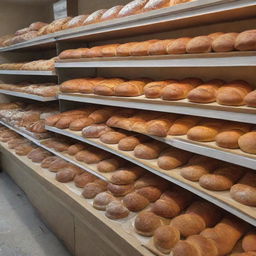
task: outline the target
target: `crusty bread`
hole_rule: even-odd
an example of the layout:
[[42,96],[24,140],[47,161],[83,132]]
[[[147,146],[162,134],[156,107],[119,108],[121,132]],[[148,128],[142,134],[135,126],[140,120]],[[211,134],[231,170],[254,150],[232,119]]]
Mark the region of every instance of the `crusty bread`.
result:
[[167,47],[170,43],[174,41],[174,39],[168,39],[164,40],[160,40],[154,43],[150,44],[150,46],[148,48],[148,55],[164,55],[168,53],[167,51]]
[[256,254],[256,232],[254,231],[255,232],[250,232],[246,234],[243,238],[242,243],[242,247],[245,252],[254,251]]
[[107,205],[112,201],[116,199],[115,198],[111,193],[107,192],[102,192],[98,194],[97,194],[94,199],[93,203],[93,207],[99,210],[105,210]]
[[116,50],[117,56],[128,56],[130,55],[130,51],[131,47],[135,45],[136,44],[138,43],[136,42],[128,42],[130,43],[125,43],[118,46]]
[[130,48],[129,55],[134,56],[146,56],[148,55],[149,47],[153,44],[159,41],[160,40],[154,39],[145,41],[141,42],[137,42],[136,44],[130,46]]
[[234,51],[235,49],[235,42],[238,35],[238,33],[226,33],[216,38],[212,43],[212,47],[213,51],[218,52],[225,52]]
[[162,8],[167,7],[171,6],[170,5],[170,0],[149,0],[147,4],[144,6],[143,11],[144,12],[145,12],[153,10]]
[[101,53],[102,57],[113,57],[117,55],[117,47],[121,44],[109,44],[111,45],[107,45],[101,48]]
[[67,149],[67,152],[68,154],[73,156],[74,155],[80,151],[84,149],[85,149],[86,145],[86,144],[81,143],[77,143],[72,145]]
[[74,182],[77,187],[82,188],[87,184],[94,181],[96,178],[95,176],[89,173],[85,172],[84,172],[82,173],[78,175],[76,175],[75,179],[74,177]]
[[107,144],[118,144],[120,140],[128,136],[127,135],[127,134],[124,133],[126,132],[111,131],[105,133],[100,136],[100,141]]
[[134,192],[127,194],[123,199],[123,203],[130,211],[137,212],[142,210],[150,204],[149,200],[143,196],[135,192]]
[[115,219],[121,219],[127,217],[129,214],[129,210],[118,200],[113,200],[115,201],[111,201],[106,207],[106,209],[105,216],[111,219],[117,220]]
[[135,157],[143,159],[153,159],[157,158],[160,154],[160,153],[168,146],[160,142],[154,141],[155,142],[150,142],[137,145],[134,150],[134,153]]
[[124,151],[132,151],[134,150],[136,146],[149,140],[150,139],[145,136],[141,135],[138,135],[134,136],[128,136],[122,139],[118,142],[118,149]]
[[101,161],[97,164],[97,170],[101,172],[107,173],[115,171],[126,164],[126,161],[124,159],[115,157],[115,158],[106,159]]
[[241,150],[247,153],[254,154],[256,154],[256,131],[252,131],[247,133],[246,133],[240,137],[239,136],[238,143]]
[[82,26],[83,23],[88,16],[89,15],[80,15],[78,16],[77,16],[73,18],[63,25],[62,27],[63,31],[64,29],[68,29],[77,27]]
[[245,51],[252,51],[256,50],[256,31],[255,29],[253,30],[248,30],[241,33],[240,33],[236,39],[235,44],[235,48],[236,50]]
[[163,89],[168,85],[168,84],[178,82],[175,80],[166,80],[164,81],[157,81],[151,82],[145,85],[143,89],[144,89],[144,93],[147,98],[160,98],[162,94]]
[[124,6],[120,11],[117,17],[123,17],[133,15],[142,12],[142,9],[148,1],[149,0],[133,0]]
[[100,22],[102,15],[108,10],[104,9],[99,9],[101,10],[98,10],[94,12],[87,17],[82,24],[82,25],[86,25],[93,24],[99,22]]
[[93,125],[86,127],[82,130],[82,136],[86,138],[98,138],[102,135],[107,132],[112,131],[112,129],[106,125],[104,124],[96,124],[94,125]]
[[69,129],[75,131],[81,131],[83,128],[88,126],[94,123],[94,120],[92,118],[86,117],[82,117],[80,118],[79,118],[71,122],[69,126]]
[[100,179],[97,179],[93,182],[87,183],[84,187],[82,194],[83,197],[88,199],[92,199],[93,198],[98,194],[102,192],[106,191],[107,187],[107,182],[104,181]]
[[108,185],[108,191],[110,191],[114,196],[119,197],[124,196],[129,193],[133,191],[134,190],[134,186],[133,184],[119,185],[114,184],[110,183]]
[[94,87],[94,94],[99,95],[104,95],[108,96],[115,95],[115,93],[114,89],[116,86],[125,82],[123,79],[115,78],[117,79],[107,79],[100,82]]
[[256,107],[256,90],[253,91],[246,95],[246,97],[244,99],[245,104],[250,107]]
[[104,12],[100,19],[101,23],[103,21],[111,20],[117,18],[118,15],[120,11],[123,7],[122,5],[118,5],[116,6],[115,6],[111,8]]
[[168,54],[185,54],[186,52],[186,47],[188,43],[191,39],[190,37],[182,37],[177,39],[176,39],[168,43],[166,50]]

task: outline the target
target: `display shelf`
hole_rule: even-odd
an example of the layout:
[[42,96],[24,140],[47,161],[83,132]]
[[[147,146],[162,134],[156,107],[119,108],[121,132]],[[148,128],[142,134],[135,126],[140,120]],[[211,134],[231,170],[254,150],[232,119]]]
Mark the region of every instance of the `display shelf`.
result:
[[[61,183],[55,180],[55,173],[50,172],[29,160],[26,156],[19,156],[14,153],[14,150],[9,149],[4,143],[0,143],[0,150],[4,158],[2,165],[3,169],[7,172],[24,191],[31,200],[33,205],[38,209],[44,219],[51,222],[48,223],[73,253],[77,255],[85,255],[85,253],[90,253],[90,255],[97,252],[97,255],[103,255],[102,253],[115,256],[122,255],[126,256],[130,255],[139,256],[143,255],[148,256],[153,256],[155,255],[141,245],[141,243],[130,230],[126,230],[123,221],[114,221],[107,218],[102,211],[97,210],[93,208],[91,200],[87,200],[81,196],[82,189],[75,187],[72,182],[66,183]],[[91,239],[91,237],[97,237],[97,239]]]
[[39,71],[35,70],[37,71],[31,70],[0,70],[0,75],[26,75],[43,76],[57,76],[56,72],[54,71]]
[[79,40],[100,40],[119,36],[120,37],[149,33],[153,33],[198,25],[202,26],[203,24],[216,23],[226,21],[232,21],[236,19],[243,19],[253,17],[255,16],[256,8],[256,2],[252,0],[205,0],[203,1],[199,0],[177,5],[172,7],[164,8],[140,14],[99,23],[64,31],[57,32],[56,37],[57,41],[68,40],[76,41]]
[[82,59],[68,59],[58,60],[55,64],[55,68],[104,68],[139,67],[153,67],[157,68],[162,67],[243,67],[256,66],[255,50],[248,52],[239,52],[217,53],[188,54],[174,55],[145,56],[114,57],[80,58]]
[[207,190],[203,188],[197,183],[189,181],[183,178],[179,173],[181,169],[175,169],[168,171],[163,170],[158,167],[155,160],[144,160],[134,157],[133,152],[122,151],[118,150],[117,145],[113,145],[105,144],[101,143],[99,139],[89,139],[81,137],[81,132],[75,132],[68,130],[62,130],[54,127],[46,126],[46,129],[53,132],[76,139],[107,151],[125,159],[167,180],[173,183],[178,185],[183,188],[188,190],[197,195],[217,205],[227,211],[241,218],[255,226],[256,226],[256,209],[254,208],[245,206],[231,199],[228,192],[214,192]]
[[204,104],[192,103],[187,100],[172,101],[168,101],[159,99],[149,99],[144,96],[132,97],[128,97],[106,96],[82,94],[75,93],[71,94],[65,93],[60,93],[58,97],[60,100],[64,100],[78,102],[97,104],[111,106],[140,109],[147,110],[181,114],[192,115],[210,118],[215,118],[233,121],[237,121],[242,122],[256,124],[256,120],[255,116],[256,112],[256,108],[245,107],[243,106],[238,107],[226,106],[220,105],[216,103]]
[[0,93],[2,94],[14,96],[22,98],[27,98],[33,100],[45,102],[49,101],[53,101],[58,100],[58,99],[57,95],[56,97],[45,97],[37,95],[25,93],[13,91],[0,89]]

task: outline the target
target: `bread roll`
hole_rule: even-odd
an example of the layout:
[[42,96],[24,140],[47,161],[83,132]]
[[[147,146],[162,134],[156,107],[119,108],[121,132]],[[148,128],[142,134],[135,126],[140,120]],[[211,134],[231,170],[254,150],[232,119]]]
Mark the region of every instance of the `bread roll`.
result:
[[147,98],[160,98],[164,89],[168,84],[178,82],[175,80],[167,80],[163,81],[157,81],[151,82],[145,85],[144,88],[144,93]]
[[152,236],[157,228],[159,228],[163,223],[162,219],[158,216],[152,212],[148,211],[143,211],[145,212],[141,212],[136,216],[134,224],[135,228],[135,231],[139,234],[145,236]]
[[124,151],[133,151],[137,145],[138,145],[148,140],[148,138],[142,135],[138,135],[136,136],[129,136],[124,138],[119,141],[118,145],[118,149]]
[[219,166],[220,166],[221,162],[215,159],[214,159],[199,155],[195,155],[195,156],[191,158],[187,165],[181,169],[180,173],[183,178],[193,181],[199,181],[200,177],[211,172]]
[[207,36],[198,36],[193,38],[187,43],[186,48],[186,52],[189,53],[204,53],[211,52],[212,50],[212,42],[218,38],[220,36],[224,34],[219,32],[218,33],[214,33]]
[[188,130],[199,123],[201,119],[200,117],[192,116],[184,116],[175,120],[173,124],[170,128],[167,135],[177,136],[182,135],[183,135],[187,134]]
[[107,132],[112,131],[112,129],[106,125],[104,124],[96,124],[94,125],[93,125],[86,127],[82,130],[82,136],[86,138],[99,138],[99,137]]
[[85,20],[82,25],[87,25],[99,22],[100,21],[102,16],[107,10],[105,9],[101,9],[99,10],[98,10],[89,15]]
[[114,184],[121,185],[131,184],[135,182],[140,176],[142,176],[145,171],[144,169],[138,166],[134,166],[136,167],[133,167],[125,169],[121,169],[117,171],[114,172],[110,178],[110,182]]
[[256,131],[252,131],[252,132],[245,133],[245,134],[240,137],[239,136],[238,143],[241,150],[247,153],[254,154],[256,154]]
[[95,176],[89,173],[85,172],[81,173],[83,174],[78,175],[74,178],[74,182],[77,187],[82,188],[87,184],[94,181],[96,178]]
[[218,52],[225,52],[234,51],[235,49],[235,42],[238,35],[238,33],[226,33],[216,38],[212,43],[212,47],[213,51]]
[[95,198],[94,199],[93,203],[93,207],[99,210],[103,210],[102,211],[106,210],[106,206],[112,201],[115,200],[115,197],[108,192],[102,192],[98,194],[97,194]]
[[186,52],[186,47],[188,43],[191,39],[190,37],[184,37],[176,39],[175,39],[170,42],[167,46],[166,50],[168,54],[185,54]]
[[245,170],[242,168],[239,169],[237,166],[228,166],[226,167],[222,167],[217,169],[211,174],[206,174],[200,177],[199,182],[200,186],[201,186],[207,189],[215,191],[220,191],[229,190],[234,183],[243,175]]
[[127,161],[121,158],[119,158],[115,157],[117,158],[112,158],[103,160],[98,163],[97,166],[97,170],[104,173],[107,173],[115,171],[121,167],[125,165],[126,162]]
[[152,44],[151,43],[149,47],[148,48],[148,55],[163,55],[167,54],[167,47],[170,43],[174,41],[174,39],[167,39],[165,40],[160,40]]
[[160,142],[156,141],[153,142],[150,142],[137,145],[134,150],[134,153],[135,157],[142,159],[155,159],[160,155],[161,151],[162,151],[168,146]]
[[56,160],[60,158],[56,156],[49,156],[47,157],[42,161],[40,166],[43,168],[49,168],[52,163]]
[[160,188],[153,186],[144,186],[146,187],[142,187],[138,189],[136,189],[136,193],[148,199],[150,203],[154,202],[159,199],[162,193],[162,190]]
[[158,227],[154,233],[153,240],[153,242],[156,248],[161,252],[165,254],[169,254],[171,250],[174,246],[180,239],[180,234],[178,230],[168,225],[166,225]]
[[117,18],[118,15],[120,11],[123,7],[122,5],[119,5],[115,6],[109,9],[101,16],[100,21],[104,21],[111,20]]
[[242,204],[255,207],[256,205],[256,185],[255,187],[256,181],[256,174],[248,172],[239,182],[231,187],[230,194],[233,199],[241,203]]
[[144,42],[139,42],[135,44],[130,47],[130,54],[128,55],[135,56],[146,56],[148,55],[148,51],[151,44],[152,45],[154,43],[159,41],[160,40],[153,39],[152,40],[142,41]]
[[110,183],[108,185],[108,191],[112,193],[114,196],[119,197],[124,196],[129,193],[133,191],[134,189],[134,185],[132,184],[122,185],[118,185]]
[[57,172],[68,166],[68,162],[63,159],[59,158],[58,158],[52,162],[49,166],[49,171],[53,172]]
[[146,81],[140,80],[130,80],[130,81],[122,83],[116,86],[115,85],[114,91],[114,95],[119,96],[132,97],[139,96],[143,94],[143,89],[146,84]]
[[118,144],[119,141],[127,136],[124,132],[110,131],[105,133],[100,136],[100,141],[107,144]]
[[187,163],[188,161],[192,156],[193,155],[189,152],[178,149],[170,148],[161,153],[158,159],[157,163],[160,168],[166,170],[170,170],[178,167]]
[[210,103],[216,101],[216,98],[217,92],[220,87],[223,83],[221,80],[215,80],[213,81],[209,81],[208,83],[201,85],[200,85],[189,92],[187,96],[188,100],[192,102],[201,103]]
[[150,204],[149,200],[143,196],[135,192],[134,192],[127,194],[123,199],[123,203],[127,209],[128,209],[133,212],[137,212],[142,210]]
[[113,200],[115,201],[111,201],[106,207],[106,210],[105,214],[108,218],[116,220],[117,219],[121,219],[127,217],[129,214],[129,210],[122,204],[123,203],[117,200]]
[[98,194],[102,192],[106,191],[107,187],[107,182],[104,181],[99,179],[96,179],[94,182],[88,183],[85,185],[82,194],[82,196],[87,199],[91,199],[95,197]]
[[253,91],[246,95],[246,97],[244,99],[245,104],[250,107],[256,107],[256,90]]
[[256,254],[256,232],[254,231],[255,232],[250,232],[246,234],[243,238],[242,243],[242,247],[245,252],[254,251],[255,251]]
[[241,51],[252,51],[256,50],[256,31],[255,29],[253,30],[248,30],[241,33],[240,33],[236,39],[235,44],[235,49]]
[[84,148],[85,150],[86,145],[81,143],[77,143],[73,145],[72,145],[67,149],[67,153],[72,156],[76,155],[78,152],[83,150]]
[[115,93],[114,89],[116,86],[125,82],[123,79],[119,79],[117,78],[115,79],[110,79],[104,80],[98,83],[94,88],[94,94],[99,95],[111,96],[115,95]]
[[213,119],[211,120],[206,120],[201,122],[196,126],[192,127],[187,133],[187,138],[191,140],[205,142],[214,141],[216,136],[221,130],[222,126],[226,123],[219,120],[215,120]]
[[245,105],[244,99],[247,94],[252,91],[252,87],[250,85],[243,81],[234,81],[222,86],[218,89],[216,97],[216,100],[218,104],[225,105],[238,106]]
[[142,9],[148,1],[149,0],[133,0],[124,6],[120,11],[117,17],[123,17],[133,15],[142,12]]

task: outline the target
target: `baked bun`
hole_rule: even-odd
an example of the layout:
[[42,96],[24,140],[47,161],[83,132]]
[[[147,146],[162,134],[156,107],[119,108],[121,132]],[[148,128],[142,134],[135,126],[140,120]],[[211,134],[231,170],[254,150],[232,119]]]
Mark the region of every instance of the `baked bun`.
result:
[[254,154],[256,154],[256,131],[252,131],[245,134],[240,137],[239,136],[238,143],[241,150],[247,153]]
[[137,145],[134,150],[134,153],[135,157],[142,159],[153,159],[157,158],[160,154],[166,147],[166,145],[160,142],[154,141],[155,142],[150,142]]
[[218,133],[216,137],[215,138],[216,144],[220,147],[232,149],[236,149],[240,147],[239,146],[238,141],[240,137],[244,134],[244,132],[238,129],[234,129],[234,130],[225,131]]
[[96,178],[95,176],[89,173],[85,172],[79,175],[76,175],[75,179],[74,177],[74,182],[77,187],[82,188],[87,184],[94,181]]
[[135,136],[128,136],[122,139],[118,142],[118,149],[124,151],[133,151],[137,145],[138,145],[150,139],[143,135],[137,135]]
[[115,157],[117,158],[112,158],[103,160],[98,163],[97,166],[97,170],[104,173],[108,173],[113,172],[120,168],[120,167],[125,165],[126,164],[126,160],[122,159],[123,158],[119,158]]
[[157,228],[159,228],[163,223],[162,219],[158,216],[152,212],[148,211],[143,211],[145,212],[141,212],[136,216],[134,224],[135,228],[135,231],[139,234],[145,236],[152,236]]
[[256,107],[256,90],[253,91],[246,95],[246,97],[244,99],[245,104],[250,107]]
[[93,207],[99,210],[105,211],[106,210],[106,206],[112,201],[115,200],[115,197],[109,193],[107,192],[102,192],[98,194],[97,194],[94,199],[93,203]]
[[110,131],[105,133],[100,136],[100,141],[107,144],[118,144],[119,141],[127,136],[124,132]]
[[106,207],[106,209],[105,216],[111,219],[117,220],[115,219],[121,219],[127,217],[129,214],[129,210],[123,205],[121,201],[115,200],[113,201],[111,201]]
[[97,124],[93,125],[86,127],[82,130],[82,133],[83,137],[88,138],[98,138],[102,135],[112,130],[111,128],[104,124]]
[[83,189],[82,196],[87,199],[91,199],[95,197],[98,194],[102,192],[106,191],[108,183],[102,180],[98,179],[97,179],[93,182],[87,183],[84,187]]
[[135,212],[141,211],[143,209],[149,205],[149,200],[143,196],[135,192],[134,192],[127,194],[123,199],[123,203],[130,211]]
[[256,254],[256,232],[254,231],[255,232],[250,232],[246,234],[243,238],[242,243],[242,247],[245,252],[254,251]]
[[225,52],[234,51],[235,49],[235,42],[238,35],[238,33],[226,33],[216,38],[212,43],[212,47],[213,51],[218,52]]
[[239,34],[237,38],[236,37],[235,45],[235,49],[241,51],[255,51],[256,49],[256,30],[248,30]]
[[153,242],[156,248],[161,252],[165,254],[169,254],[171,250],[180,239],[180,234],[178,230],[168,225],[163,225],[165,226],[161,226],[155,230],[153,238]]
[[133,191],[134,189],[134,185],[132,184],[122,185],[118,185],[110,183],[108,185],[108,189],[114,196],[119,197],[124,196],[129,193]]

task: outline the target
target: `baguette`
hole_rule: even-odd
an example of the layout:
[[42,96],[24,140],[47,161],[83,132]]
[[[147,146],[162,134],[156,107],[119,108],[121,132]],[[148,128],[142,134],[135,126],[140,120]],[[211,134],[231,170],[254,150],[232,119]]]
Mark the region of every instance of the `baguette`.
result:
[[111,20],[117,18],[118,15],[120,11],[123,7],[122,5],[118,5],[116,6],[115,6],[111,8],[104,12],[100,19],[101,23],[103,21]]
[[98,10],[94,12],[87,17],[82,24],[83,25],[87,25],[95,23],[100,22],[102,15],[108,10],[104,9],[99,9],[101,10]]
[[162,8],[167,7],[171,6],[170,5],[170,0],[149,0],[147,4],[143,7],[143,12],[145,12],[153,10]]
[[133,0],[127,4],[122,8],[117,16],[118,17],[123,17],[132,15],[143,12],[142,11],[142,9],[148,1],[149,0]]

